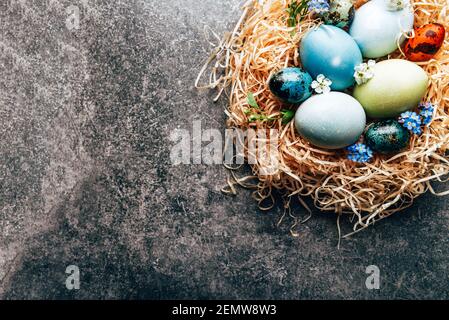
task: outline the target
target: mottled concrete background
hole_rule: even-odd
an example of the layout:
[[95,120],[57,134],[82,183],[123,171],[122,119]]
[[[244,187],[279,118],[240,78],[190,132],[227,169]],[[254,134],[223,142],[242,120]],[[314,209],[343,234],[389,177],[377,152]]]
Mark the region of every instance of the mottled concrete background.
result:
[[[294,239],[288,234],[289,223],[275,227],[281,211],[279,207],[266,214],[258,211],[249,191],[243,190],[234,198],[220,194],[228,173],[223,167],[196,165],[172,167],[169,158],[170,147],[169,134],[175,128],[191,128],[194,120],[201,120],[204,128],[224,128],[224,101],[212,104],[213,93],[194,90],[192,84],[210,48],[202,32],[206,24],[220,34],[232,25],[239,16],[238,0],[121,0],[1,0],[0,5],[0,295],[3,299],[180,298],[236,298],[299,299],[410,298],[449,299],[448,237],[449,215],[447,199],[424,195],[414,207],[342,243],[341,249],[337,251],[337,233],[334,215],[316,212],[313,220],[298,229],[300,236]],[[381,270],[381,289],[374,291],[366,290],[364,269],[373,263]],[[81,272],[81,289],[69,292],[65,286],[67,265],[78,265]],[[79,8],[80,19],[79,28],[70,17]],[[298,207],[294,214],[305,215]]]

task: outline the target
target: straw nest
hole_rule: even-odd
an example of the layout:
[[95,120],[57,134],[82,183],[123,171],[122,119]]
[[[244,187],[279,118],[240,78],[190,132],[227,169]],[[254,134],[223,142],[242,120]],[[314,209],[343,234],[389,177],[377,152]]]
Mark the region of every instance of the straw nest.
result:
[[[447,182],[449,169],[447,154],[449,143],[449,42],[447,36],[442,48],[433,60],[418,64],[428,73],[430,80],[427,94],[423,101],[432,101],[437,107],[433,123],[419,136],[413,136],[408,149],[394,156],[376,155],[370,163],[359,164],[347,160],[345,151],[328,151],[313,147],[300,137],[295,130],[293,121],[284,126],[281,120],[250,122],[245,111],[248,107],[247,97],[249,92],[253,92],[263,114],[276,119],[281,110],[291,106],[283,105],[273,97],[267,86],[267,81],[273,73],[287,66],[301,66],[297,46],[308,29],[316,27],[318,22],[309,17],[293,28],[287,26],[289,0],[268,0],[264,1],[250,0],[243,7],[243,13],[234,29],[222,39],[209,30],[209,34],[217,39],[213,53],[200,73],[196,87],[216,88],[218,92],[217,99],[223,92],[229,97],[229,105],[226,111],[228,128],[278,129],[280,133],[278,149],[279,165],[274,175],[263,175],[260,169],[264,164],[262,158],[251,166],[254,176],[240,178],[232,171],[226,191],[235,193],[235,184],[255,189],[254,196],[262,209],[270,209],[274,203],[273,190],[278,189],[285,195],[287,212],[292,197],[297,197],[301,203],[307,207],[302,198],[311,196],[316,207],[323,211],[332,211],[339,215],[348,214],[352,216],[356,232],[411,205],[416,197],[428,191],[438,195],[448,195],[449,191],[437,193],[431,185],[434,181]],[[449,31],[449,11],[447,0],[424,0],[413,2],[417,26],[434,22],[442,23]],[[400,48],[396,52],[382,59],[405,58]],[[211,71],[205,85],[199,83],[206,71]]]

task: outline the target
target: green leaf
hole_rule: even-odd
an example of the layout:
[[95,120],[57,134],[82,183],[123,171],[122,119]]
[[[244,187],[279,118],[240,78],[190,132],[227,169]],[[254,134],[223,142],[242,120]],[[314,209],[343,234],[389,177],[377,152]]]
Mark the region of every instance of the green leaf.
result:
[[247,101],[248,103],[251,107],[259,109],[260,108],[258,104],[255,99],[254,94],[250,92],[251,93],[248,93],[247,97]]
[[288,123],[293,119],[295,114],[294,111],[290,110],[283,110],[281,111],[282,117],[282,124],[284,124],[284,125]]
[[253,115],[250,115],[249,119],[248,117],[249,122],[254,122],[260,120],[261,120],[261,116],[256,114],[251,114]]
[[288,27],[295,27],[299,21],[297,20],[301,21],[307,16],[308,12],[308,4],[310,0],[293,0],[290,4],[287,10],[286,10],[289,16],[288,20],[287,21]]

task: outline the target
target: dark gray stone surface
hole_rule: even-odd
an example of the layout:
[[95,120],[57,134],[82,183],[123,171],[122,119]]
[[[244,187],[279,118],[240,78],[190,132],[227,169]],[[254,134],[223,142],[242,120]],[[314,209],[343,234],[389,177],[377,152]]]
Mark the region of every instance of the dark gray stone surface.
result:
[[[239,14],[238,1],[195,0],[95,1],[42,0],[6,1],[1,2],[0,33],[0,295],[3,299],[179,298],[356,299],[403,298],[448,299],[448,239],[449,215],[447,199],[425,195],[411,208],[342,243],[338,251],[335,215],[316,212],[312,220],[300,228],[298,239],[288,235],[289,223],[276,228],[280,207],[266,213],[258,211],[247,190],[241,190],[235,198],[220,194],[228,174],[221,166],[190,165],[173,167],[170,163],[170,132],[175,128],[191,128],[193,120],[202,120],[203,127],[224,129],[224,101],[212,104],[213,92],[193,90],[194,79],[210,48],[203,32],[206,25],[220,33],[232,26]],[[76,264],[81,270],[81,288],[77,291],[67,291],[65,267]],[[381,290],[367,291],[365,267],[376,264],[381,270]],[[80,9],[80,28],[71,29],[70,10],[72,4]],[[294,214],[305,215],[298,207]]]

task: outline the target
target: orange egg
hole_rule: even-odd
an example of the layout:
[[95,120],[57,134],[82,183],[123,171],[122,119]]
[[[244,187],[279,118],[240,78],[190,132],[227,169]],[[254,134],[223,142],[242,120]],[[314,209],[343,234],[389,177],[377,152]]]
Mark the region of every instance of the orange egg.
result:
[[408,60],[416,62],[420,62],[427,61],[434,57],[443,44],[445,37],[445,29],[443,25],[436,23],[430,23],[432,24],[427,24],[415,29],[415,36],[407,41],[404,48],[404,52]]

